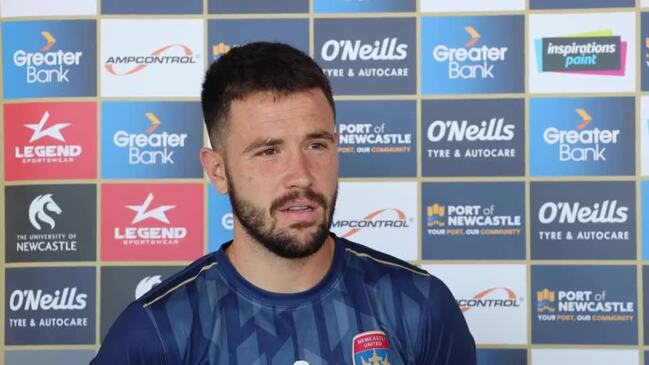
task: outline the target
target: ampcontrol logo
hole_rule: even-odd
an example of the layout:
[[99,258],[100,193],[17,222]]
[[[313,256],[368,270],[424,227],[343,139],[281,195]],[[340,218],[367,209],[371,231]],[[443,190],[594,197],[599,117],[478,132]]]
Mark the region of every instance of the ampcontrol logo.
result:
[[505,46],[498,46],[486,45],[477,29],[470,25],[464,27],[468,37],[466,42],[463,47],[451,47],[444,44],[440,44],[434,47],[432,53],[433,61],[441,63],[446,63],[448,66],[448,78],[452,80],[455,79],[492,79],[495,77],[494,72],[494,67],[499,63],[506,62],[509,48]]
[[338,144],[338,152],[346,154],[364,154],[387,153],[407,153],[411,151],[413,147],[413,139],[411,133],[397,133],[387,130],[386,123],[377,124],[367,123],[339,123],[338,128],[339,137]]
[[579,290],[553,290],[545,288],[536,292],[537,297],[536,314],[538,321],[547,322],[604,322],[608,323],[619,322],[629,322],[633,321],[635,314],[635,303],[631,301],[626,301],[608,298],[606,290],[599,291]]
[[15,146],[14,153],[15,158],[25,164],[58,163],[73,163],[83,152],[82,146],[75,144],[67,144],[62,132],[65,128],[69,127],[72,123],[62,122],[50,122],[50,115],[49,111],[45,111],[38,122],[24,124],[24,127],[32,131],[31,137],[28,141],[29,145]]
[[150,55],[112,55],[107,57],[104,66],[105,70],[112,75],[117,76],[129,76],[137,73],[152,65],[178,65],[197,64],[199,57],[190,47],[180,44],[172,44],[163,46],[155,50]]
[[174,164],[174,153],[176,149],[184,148],[188,137],[188,133],[183,133],[155,132],[162,123],[155,114],[148,112],[144,115],[150,124],[144,133],[133,133],[123,130],[116,131],[113,136],[113,142],[116,147],[123,148],[128,150],[128,161],[129,165],[161,165]]
[[[126,208],[136,213],[131,222],[131,226],[125,227],[115,227],[113,237],[124,245],[178,245],[182,239],[187,236],[187,227],[172,227],[166,213],[176,207],[173,205],[160,205],[154,208],[151,206],[155,196],[149,192],[144,202],[140,205],[127,205]],[[138,225],[142,222],[147,222],[149,226]],[[165,224],[161,226],[153,226],[156,224],[160,225],[161,222]]]
[[35,51],[31,50],[18,49],[13,54],[13,64],[17,67],[25,70],[25,76],[27,84],[70,83],[70,71],[75,67],[80,65],[83,52],[75,50],[54,50],[57,41],[53,34],[47,30],[42,30],[41,34],[45,43],[40,49]]
[[625,76],[625,66],[622,60],[626,59],[626,42],[622,41],[620,36],[615,36],[610,29],[593,32],[602,35],[592,36],[581,35],[577,36],[553,37],[536,39],[537,49],[541,50],[541,55],[537,54],[537,62],[540,72],[583,73],[604,75]]
[[465,313],[473,309],[490,308],[516,308],[521,307],[522,298],[518,297],[514,290],[504,287],[493,287],[481,291],[477,293],[470,298],[463,298],[457,300],[458,305],[462,311]]
[[29,220],[33,227],[39,231],[43,229],[42,223],[49,225],[50,230],[54,229],[56,224],[55,220],[52,217],[53,214],[60,215],[63,211],[52,198],[52,194],[42,194],[44,195],[39,195],[32,200],[29,207]]
[[588,229],[583,225],[606,224],[621,224],[626,228],[629,214],[629,207],[621,204],[616,200],[603,200],[598,202],[587,204],[579,202],[557,201],[549,201],[542,204],[539,209],[538,214],[538,221],[544,225],[567,225],[572,226],[577,225],[585,229],[580,229],[575,232],[571,231],[553,230],[548,231],[544,230],[538,230],[539,240],[630,240],[630,233],[627,229]]
[[522,227],[522,217],[519,215],[509,215],[497,213],[497,205],[443,205],[438,203],[434,203],[427,206],[427,226],[426,231],[429,236],[520,236]]
[[135,291],[135,299],[137,300],[145,294],[155,286],[162,282],[161,275],[153,275],[151,276],[147,276],[140,280],[137,285]]
[[[501,117],[494,117],[492,118],[483,120],[476,123],[465,120],[435,120],[431,122],[427,129],[426,134],[428,141],[432,143],[445,142],[456,143],[460,145],[488,142],[508,142],[514,139],[516,126],[514,124],[505,122],[505,118]],[[516,148],[474,148],[468,147],[464,148],[445,149],[431,148],[426,150],[427,158],[462,158],[467,159],[490,158],[516,158]]]
[[[363,61],[367,62],[378,61],[404,61],[408,56],[408,44],[400,41],[398,37],[387,37],[380,40],[376,40],[372,42],[368,42],[356,39],[330,39],[324,42],[320,50],[320,58],[327,62],[336,62],[341,65],[347,62]],[[358,77],[373,78],[377,77],[381,78],[386,77],[407,77],[409,70],[407,67],[363,67],[355,68],[352,67],[348,68],[323,68],[323,71],[330,77]]]
[[30,289],[21,289],[13,290],[9,297],[9,311],[16,314],[42,313],[41,314],[52,312],[52,315],[47,315],[37,319],[33,318],[29,319],[25,318],[9,318],[9,327],[22,328],[34,327],[38,328],[67,327],[88,327],[88,318],[83,316],[62,316],[58,313],[73,311],[84,311],[87,306],[88,294],[83,292],[77,287],[65,287],[49,292],[40,289],[36,290]]
[[597,127],[592,128],[593,120],[587,111],[582,108],[577,108],[575,111],[581,120],[577,121],[575,128],[566,130],[555,127],[546,128],[543,133],[543,140],[546,144],[559,147],[557,152],[559,161],[565,162],[569,161],[574,162],[603,162],[607,161],[607,149],[618,144],[618,140],[621,132],[620,129],[601,129]]
[[341,229],[349,229],[340,236],[345,238],[350,237],[365,229],[383,229],[387,228],[406,229],[410,227],[415,221],[402,210],[397,208],[385,208],[376,210],[359,219],[343,219],[335,220],[332,225],[334,228]]

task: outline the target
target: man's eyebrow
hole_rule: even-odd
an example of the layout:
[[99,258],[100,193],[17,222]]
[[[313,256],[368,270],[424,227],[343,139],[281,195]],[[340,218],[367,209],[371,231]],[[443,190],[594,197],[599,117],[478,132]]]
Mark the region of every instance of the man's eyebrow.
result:
[[335,140],[334,134],[330,132],[326,131],[321,131],[317,132],[307,134],[307,139],[325,139],[334,142]]
[[247,153],[261,147],[268,146],[276,146],[281,144],[284,142],[283,139],[276,138],[272,138],[268,137],[269,138],[258,138],[255,140],[244,149],[243,153]]

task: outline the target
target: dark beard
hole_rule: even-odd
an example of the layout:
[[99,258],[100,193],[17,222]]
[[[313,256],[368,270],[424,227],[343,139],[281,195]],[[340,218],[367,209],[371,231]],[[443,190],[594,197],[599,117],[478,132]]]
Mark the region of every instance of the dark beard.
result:
[[[329,213],[324,221],[318,225],[317,230],[313,233],[302,243],[298,242],[286,231],[275,232],[276,226],[275,220],[267,229],[264,211],[255,206],[250,202],[239,197],[230,179],[227,180],[229,196],[233,212],[248,234],[268,250],[280,257],[292,259],[305,258],[317,252],[322,246],[327,238],[332,221],[337,194],[337,187],[330,202],[327,202],[324,196],[311,190],[294,190],[274,200],[269,210],[271,219],[279,207],[293,200],[300,198],[306,198],[320,205],[326,213],[329,208]],[[296,223],[288,227],[292,229],[302,229],[310,227],[313,223]]]

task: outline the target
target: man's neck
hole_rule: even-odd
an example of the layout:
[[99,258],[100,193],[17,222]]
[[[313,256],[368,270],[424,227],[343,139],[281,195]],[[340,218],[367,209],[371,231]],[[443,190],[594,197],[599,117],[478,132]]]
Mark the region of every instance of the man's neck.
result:
[[277,293],[296,293],[305,291],[314,287],[322,280],[332,265],[335,247],[334,239],[329,235],[320,249],[313,254],[305,258],[297,259],[283,258],[269,251],[251,237],[244,230],[239,231],[235,228],[233,243],[226,249],[226,254],[237,272],[252,284],[266,291]]

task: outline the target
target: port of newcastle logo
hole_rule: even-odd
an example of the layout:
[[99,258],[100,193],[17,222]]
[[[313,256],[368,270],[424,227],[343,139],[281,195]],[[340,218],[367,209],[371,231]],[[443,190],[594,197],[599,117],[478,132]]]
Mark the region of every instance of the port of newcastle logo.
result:
[[535,40],[536,58],[539,73],[552,72],[593,75],[624,76],[627,51],[627,43],[618,36],[614,35],[612,29],[606,29],[593,32],[555,37],[540,38]]
[[[189,46],[178,44],[172,44],[163,46],[153,51],[150,55],[144,56],[109,56],[105,63],[104,67],[107,72],[115,76],[128,76],[139,72],[151,65],[164,64],[168,65],[189,64],[197,64],[197,57]],[[166,53],[178,53],[179,50],[181,55],[169,55]]]
[[610,300],[607,297],[607,291],[605,290],[598,292],[587,290],[563,290],[555,291],[545,288],[537,292],[537,303],[536,307],[537,319],[541,321],[588,322],[629,322],[633,320],[635,313],[635,303],[632,301]]

